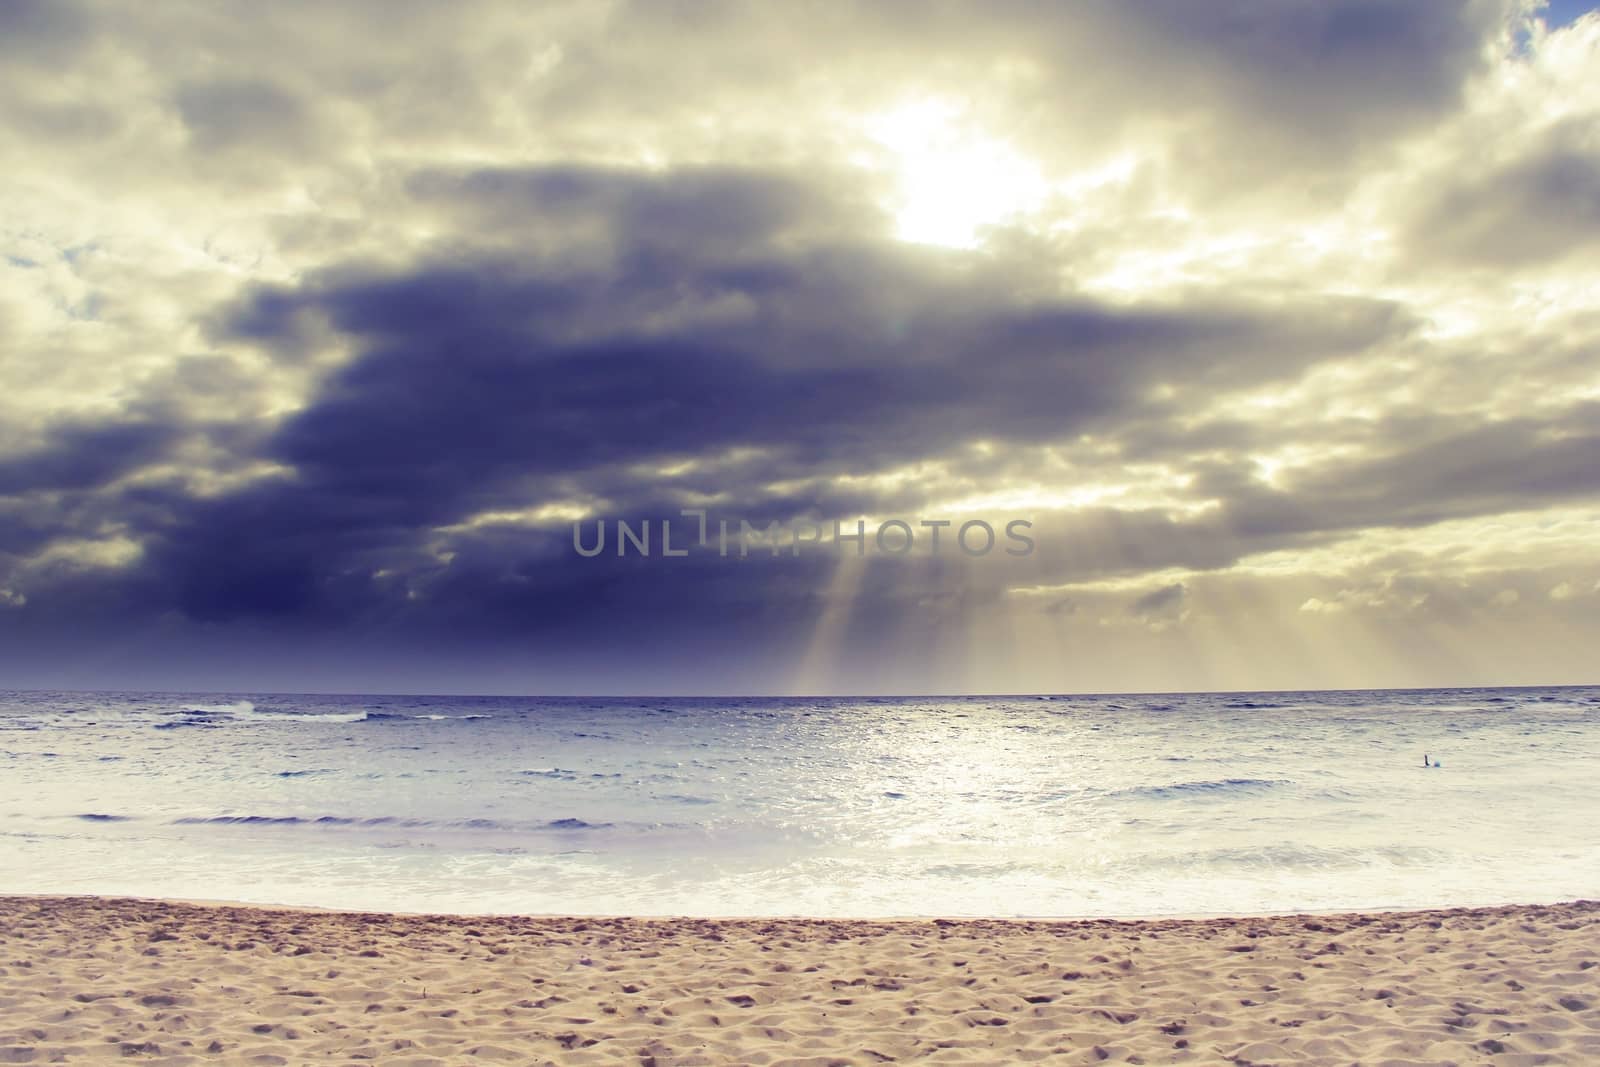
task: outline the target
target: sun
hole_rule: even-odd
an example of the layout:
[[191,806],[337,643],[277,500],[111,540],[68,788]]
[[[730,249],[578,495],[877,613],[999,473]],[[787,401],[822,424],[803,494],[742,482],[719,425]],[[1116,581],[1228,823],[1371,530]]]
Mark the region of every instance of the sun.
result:
[[1038,166],[1004,141],[989,135],[970,118],[964,104],[937,98],[921,98],[869,117],[864,128],[875,148],[867,164],[890,172],[894,186],[891,208],[901,240],[968,249],[981,243],[984,228],[1006,222],[1040,207],[1048,189]]

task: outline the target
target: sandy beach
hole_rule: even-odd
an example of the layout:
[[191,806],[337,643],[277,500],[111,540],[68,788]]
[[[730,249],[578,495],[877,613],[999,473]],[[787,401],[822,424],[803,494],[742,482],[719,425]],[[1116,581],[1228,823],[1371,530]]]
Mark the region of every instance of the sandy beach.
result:
[[924,1060],[943,1063],[1528,1064],[1600,1062],[1600,903],[1323,916],[1111,922],[947,920],[857,921],[466,917],[341,913],[102,898],[0,897],[0,1063],[42,1063],[100,1059],[277,1064],[364,1060],[385,1063],[873,1064]]

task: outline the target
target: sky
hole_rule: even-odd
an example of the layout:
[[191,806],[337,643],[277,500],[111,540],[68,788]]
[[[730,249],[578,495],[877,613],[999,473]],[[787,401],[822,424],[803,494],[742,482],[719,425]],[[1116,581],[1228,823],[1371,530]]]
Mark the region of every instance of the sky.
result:
[[[515,693],[1015,693],[1593,683],[1600,635],[1600,17],[1586,4],[1491,0],[1082,0],[1072,3],[413,2],[128,4],[5,0],[0,18],[0,687]],[[661,556],[660,526],[688,509],[722,520],[869,529],[863,550]],[[580,555],[573,534],[619,521],[656,526],[655,553]],[[949,550],[954,530],[979,519],[1002,533],[982,557]],[[903,556],[879,549],[871,532],[897,518],[915,534]],[[1030,523],[1031,553],[1004,553],[1013,520]]]

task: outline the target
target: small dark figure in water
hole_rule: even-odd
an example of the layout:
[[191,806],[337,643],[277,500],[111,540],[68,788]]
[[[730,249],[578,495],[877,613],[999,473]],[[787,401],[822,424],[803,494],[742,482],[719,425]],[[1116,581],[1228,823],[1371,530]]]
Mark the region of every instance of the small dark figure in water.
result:
[[1428,754],[1425,753],[1424,756],[1423,766],[1426,768],[1431,766]]

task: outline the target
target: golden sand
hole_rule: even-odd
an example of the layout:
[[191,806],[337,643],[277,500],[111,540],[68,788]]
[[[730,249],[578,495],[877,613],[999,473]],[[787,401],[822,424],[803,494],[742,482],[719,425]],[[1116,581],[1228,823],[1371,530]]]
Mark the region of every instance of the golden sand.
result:
[[119,1061],[285,1064],[367,1061],[383,1064],[741,1064],[1024,1063],[1600,1064],[1600,903],[1323,916],[1119,922],[740,920],[398,916],[91,898],[0,898],[0,1063]]

